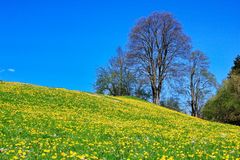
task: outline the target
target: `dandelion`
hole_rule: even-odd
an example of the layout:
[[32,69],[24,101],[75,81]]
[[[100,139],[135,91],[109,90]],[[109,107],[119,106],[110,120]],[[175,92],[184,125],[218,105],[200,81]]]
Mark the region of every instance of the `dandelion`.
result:
[[153,104],[124,97],[94,96],[85,93],[60,89],[53,89],[15,83],[0,83],[0,129],[5,132],[0,132],[1,141],[0,148],[1,159],[78,159],[83,160],[90,159],[155,159],[162,160],[185,159],[237,159],[239,156],[240,144],[240,136],[239,127],[235,126],[214,123],[191,117],[157,106]]
[[63,152],[61,152],[61,156],[65,157],[66,155],[67,157],[67,154]]
[[45,154],[46,153],[50,153],[50,150],[46,149],[44,149]]

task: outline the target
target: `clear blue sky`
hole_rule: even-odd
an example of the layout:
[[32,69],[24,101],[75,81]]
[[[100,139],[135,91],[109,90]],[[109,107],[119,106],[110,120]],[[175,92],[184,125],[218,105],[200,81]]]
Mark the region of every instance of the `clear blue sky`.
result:
[[118,1],[94,0],[37,0],[27,1],[23,0],[19,1],[6,0],[0,2],[0,79],[11,81],[17,81],[53,87],[60,87],[85,91],[93,91],[93,86],[96,76],[96,68],[106,64],[111,56],[115,55],[116,48],[119,46],[125,47],[128,39],[129,32],[139,18],[150,14],[155,11],[166,11],[171,12],[182,25],[186,34],[190,36],[194,47],[203,51],[207,54],[211,62],[211,70],[220,82],[226,77],[234,58],[240,51],[240,0],[203,0],[199,1],[185,0],[124,0]]

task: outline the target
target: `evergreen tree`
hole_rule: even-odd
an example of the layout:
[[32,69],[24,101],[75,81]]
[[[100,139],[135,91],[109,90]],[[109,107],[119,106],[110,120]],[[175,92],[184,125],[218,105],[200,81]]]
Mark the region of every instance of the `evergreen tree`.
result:
[[234,63],[233,67],[232,65],[231,71],[229,75],[229,77],[232,77],[230,76],[234,74],[235,75],[240,75],[240,55],[239,55],[235,58]]

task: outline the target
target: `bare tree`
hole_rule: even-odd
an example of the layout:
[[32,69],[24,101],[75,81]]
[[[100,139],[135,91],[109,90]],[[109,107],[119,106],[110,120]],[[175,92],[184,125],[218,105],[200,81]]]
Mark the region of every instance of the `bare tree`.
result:
[[195,51],[191,53],[191,55],[188,60],[188,63],[186,71],[186,79],[185,84],[187,84],[188,85],[182,88],[186,90],[185,91],[184,93],[187,97],[187,102],[191,109],[191,115],[193,116],[200,117],[200,112],[202,108],[205,104],[207,99],[212,95],[212,91],[217,87],[217,83],[215,78],[213,74],[208,71],[209,65],[208,59],[203,52],[199,51]]
[[136,67],[149,79],[151,87],[152,94],[152,98],[154,103],[159,104],[160,100],[161,93],[165,79],[169,76],[171,72],[176,72],[176,67],[179,62],[181,62],[181,58],[185,58],[188,53],[190,47],[189,43],[189,39],[183,32],[180,24],[175,20],[171,14],[167,13],[154,13],[148,17],[140,19],[130,33],[129,48],[130,49],[128,57],[132,60],[132,64]]
[[106,92],[111,95],[118,96],[127,95],[131,95],[133,82],[135,81],[133,74],[132,74],[128,68],[126,61],[126,56],[125,54],[120,47],[117,50],[117,56],[116,56],[111,59],[110,58],[109,65],[106,67],[102,67],[98,69],[97,73],[97,80],[95,86],[97,93],[104,93]]
[[110,68],[112,75],[114,78],[113,80],[117,87],[116,94],[117,95],[130,95],[130,87],[132,87],[128,84],[131,77],[129,77],[131,73],[130,72],[126,64],[126,58],[125,54],[121,48],[117,48],[117,56],[113,57],[110,61]]

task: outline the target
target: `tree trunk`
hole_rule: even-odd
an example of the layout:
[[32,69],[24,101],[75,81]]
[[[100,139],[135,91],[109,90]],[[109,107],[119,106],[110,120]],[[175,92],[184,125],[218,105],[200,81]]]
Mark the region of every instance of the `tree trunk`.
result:
[[[162,90],[163,80],[160,80],[157,88],[157,103],[156,104],[160,105],[161,92]],[[159,78],[160,78],[160,77],[159,76]]]
[[153,85],[151,88],[152,88],[152,99],[153,103],[157,104],[157,98],[156,89]]
[[198,117],[198,115],[196,105],[194,101],[195,100],[191,100],[191,107],[192,109],[191,116]]
[[156,104],[159,105],[160,105],[160,93],[161,92],[157,91],[156,98]]
[[160,104],[160,90],[156,87],[152,87],[152,94],[153,98],[152,96],[153,100],[153,104],[154,103],[158,105]]

